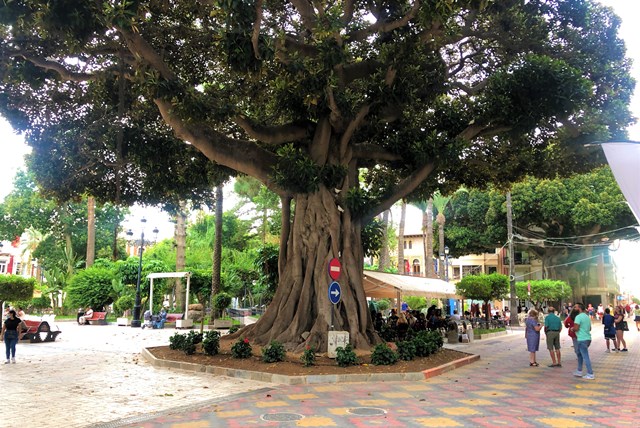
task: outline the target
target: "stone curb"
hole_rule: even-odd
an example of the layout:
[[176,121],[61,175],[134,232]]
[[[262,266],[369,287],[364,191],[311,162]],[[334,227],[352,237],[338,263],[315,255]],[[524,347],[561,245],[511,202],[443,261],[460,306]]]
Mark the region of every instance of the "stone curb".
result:
[[424,378],[427,379],[431,378],[456,369],[463,366],[467,365],[480,360],[480,355],[470,355],[470,356],[462,358],[434,368],[422,371]]
[[474,340],[484,340],[489,339],[500,336],[507,335],[508,333],[506,330],[504,331],[497,332],[491,333],[487,333],[476,336],[474,333]]
[[439,375],[474,362],[480,359],[480,355],[471,355],[435,368],[420,372],[406,373],[382,373],[360,374],[323,375],[291,376],[245,370],[225,368],[192,363],[158,359],[147,348],[143,348],[141,354],[150,364],[157,368],[167,368],[209,373],[215,375],[288,385],[296,385],[330,383],[379,381],[418,381]]

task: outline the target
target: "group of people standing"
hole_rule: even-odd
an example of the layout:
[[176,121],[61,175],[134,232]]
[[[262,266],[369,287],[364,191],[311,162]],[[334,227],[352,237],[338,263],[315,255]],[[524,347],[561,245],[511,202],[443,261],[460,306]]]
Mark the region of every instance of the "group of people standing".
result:
[[[530,358],[530,366],[540,366],[536,359],[536,353],[539,349],[540,331],[545,329],[547,346],[553,363],[548,367],[561,367],[560,334],[563,326],[568,329],[568,334],[571,338],[578,362],[574,376],[586,379],[595,379],[588,350],[592,341],[591,328],[593,317],[592,310],[580,303],[575,303],[563,323],[557,315],[553,307],[548,307],[548,314],[544,320],[544,325],[541,324],[538,317],[539,313],[534,309],[530,310],[525,323],[525,336]],[[619,306],[613,309],[613,315],[610,308],[604,309],[601,318],[604,328],[604,336],[607,348],[606,352],[611,353],[611,342],[615,352],[628,352],[627,346],[623,332],[629,330],[625,318],[627,312],[624,307]],[[640,305],[636,305],[634,312],[636,325],[640,332]],[[585,367],[586,373],[582,372]]]

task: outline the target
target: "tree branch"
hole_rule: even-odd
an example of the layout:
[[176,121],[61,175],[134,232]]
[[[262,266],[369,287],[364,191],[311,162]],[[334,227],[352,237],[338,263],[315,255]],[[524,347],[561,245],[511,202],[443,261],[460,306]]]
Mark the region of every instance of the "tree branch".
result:
[[413,5],[409,12],[403,17],[398,20],[391,22],[382,22],[378,21],[370,26],[366,28],[354,31],[348,34],[347,39],[351,41],[361,41],[365,39],[370,35],[377,32],[388,32],[401,27],[407,25],[409,21],[415,17],[420,7],[420,0],[415,0]]
[[488,85],[488,79],[483,80],[477,83],[473,86],[469,86],[464,84],[460,82],[455,82],[451,84],[452,87],[457,88],[465,92],[466,94],[471,96],[476,95]]
[[172,80],[176,79],[176,75],[169,67],[151,45],[137,33],[132,33],[122,29],[118,30],[121,32],[131,52],[138,55],[158,71],[165,80]]
[[353,145],[353,157],[359,159],[367,159],[383,161],[398,161],[402,159],[402,156],[397,154],[392,153],[377,145],[368,143],[362,143]]
[[30,56],[26,54],[19,53],[13,56],[18,56],[40,68],[56,72],[62,79],[78,82],[95,80],[97,78],[94,74],[86,73],[78,73],[71,71],[61,64],[54,61],[46,60],[38,57]]
[[280,126],[266,127],[252,123],[249,119],[244,116],[237,116],[232,120],[240,127],[251,137],[263,143],[271,145],[279,145],[289,142],[301,140],[309,135],[309,131],[307,127],[300,124],[289,124]]
[[377,61],[369,60],[367,61],[363,61],[348,65],[340,64],[334,66],[334,70],[342,85],[345,86],[358,79],[367,77],[379,70],[384,65]]
[[354,9],[354,0],[344,0],[343,3],[343,14],[341,19],[344,26],[345,26],[350,23],[353,17]]
[[307,30],[312,31],[314,27],[315,21],[315,13],[312,4],[307,0],[290,0],[291,4],[297,9],[300,14],[303,24]]
[[255,58],[259,60],[261,58],[259,50],[259,41],[260,31],[262,19],[263,14],[262,9],[263,0],[257,0],[255,5],[256,11],[256,19],[253,25],[252,42]]
[[432,162],[422,166],[396,185],[390,195],[378,205],[374,207],[366,214],[362,217],[362,224],[365,224],[379,214],[390,208],[397,200],[404,198],[419,186],[431,173],[436,165]]
[[354,133],[363,121],[370,109],[370,105],[366,104],[361,107],[356,116],[349,124],[347,128],[341,138],[340,145],[340,155],[342,159],[345,156],[349,141],[350,141]]
[[166,123],[171,127],[178,138],[193,145],[210,160],[240,172],[254,177],[279,194],[285,194],[271,180],[269,176],[272,166],[277,162],[274,154],[261,148],[257,145],[249,141],[230,138],[207,126],[190,124],[175,116],[171,103],[161,99],[154,99],[155,104],[157,105],[161,115]]

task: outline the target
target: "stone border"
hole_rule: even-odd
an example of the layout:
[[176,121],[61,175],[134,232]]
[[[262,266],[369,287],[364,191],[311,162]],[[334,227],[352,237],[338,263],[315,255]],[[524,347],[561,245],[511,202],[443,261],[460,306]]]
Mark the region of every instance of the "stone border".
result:
[[502,336],[508,334],[507,330],[506,330],[498,332],[481,334],[482,335],[476,336],[474,333],[474,340],[483,340],[490,339],[496,337]]
[[382,373],[327,375],[314,375],[292,376],[212,366],[193,363],[165,360],[156,358],[147,348],[143,348],[141,354],[150,364],[157,368],[168,368],[207,373],[223,376],[288,385],[295,385],[329,383],[356,382],[381,381],[417,381],[430,378],[480,360],[480,355],[471,355],[438,367],[419,372],[405,373]]

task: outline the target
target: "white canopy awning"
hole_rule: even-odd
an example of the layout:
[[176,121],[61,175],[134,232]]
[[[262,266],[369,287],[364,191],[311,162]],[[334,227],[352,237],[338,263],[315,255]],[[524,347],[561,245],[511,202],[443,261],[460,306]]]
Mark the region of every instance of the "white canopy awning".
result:
[[363,271],[363,283],[366,296],[374,298],[396,298],[398,294],[409,296],[414,296],[436,298],[444,298],[459,299],[460,297],[456,293],[454,284],[439,279],[435,279],[416,276],[393,274],[374,271]]
[[617,182],[622,192],[629,204],[631,210],[639,223],[640,221],[640,142],[634,141],[624,141],[620,142],[608,142],[601,145]]

